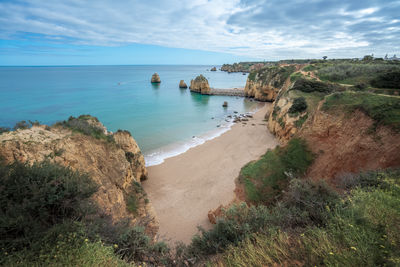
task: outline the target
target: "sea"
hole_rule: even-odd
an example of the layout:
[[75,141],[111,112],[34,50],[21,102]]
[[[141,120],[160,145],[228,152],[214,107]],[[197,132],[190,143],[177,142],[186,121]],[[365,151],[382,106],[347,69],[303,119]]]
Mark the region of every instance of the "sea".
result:
[[[245,86],[247,76],[240,73],[215,72],[209,71],[213,66],[143,65],[134,65],[130,66],[55,66],[33,67],[0,67],[0,126],[13,127],[17,121],[38,121],[43,124],[50,125],[66,119],[70,116],[78,116],[82,114],[89,114],[96,117],[111,131],[122,129],[130,131],[144,155],[147,166],[160,164],[167,158],[177,155],[220,135],[229,130],[232,125],[231,115],[254,112],[258,104],[242,97],[201,95],[178,87],[180,80],[184,80],[189,87],[191,80],[201,73],[207,78],[211,88],[232,88]],[[160,75],[161,84],[150,84],[151,75],[156,72]],[[228,108],[221,107],[224,101],[228,102]]]

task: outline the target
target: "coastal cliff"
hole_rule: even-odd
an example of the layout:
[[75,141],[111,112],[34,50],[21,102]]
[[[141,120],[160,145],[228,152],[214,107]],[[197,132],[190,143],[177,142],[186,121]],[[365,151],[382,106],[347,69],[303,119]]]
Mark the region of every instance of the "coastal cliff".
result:
[[340,174],[350,172],[354,173],[364,170],[373,170],[383,168],[395,167],[400,165],[400,142],[399,123],[391,119],[400,108],[400,99],[394,96],[373,94],[368,92],[360,92],[349,90],[344,86],[334,83],[321,81],[311,74],[307,77],[301,72],[295,72],[288,84],[280,90],[270,112],[266,116],[269,130],[279,139],[281,143],[286,144],[293,138],[301,138],[305,140],[316,157],[314,163],[310,166],[307,176],[313,179],[331,179]]
[[126,220],[132,225],[140,224],[146,227],[146,232],[154,237],[158,229],[158,223],[152,205],[147,198],[145,193],[141,188],[140,182],[148,177],[143,156],[138,146],[128,131],[118,131],[113,134],[108,132],[106,128],[95,118],[84,114],[78,118],[71,117],[68,121],[61,122],[51,127],[43,125],[33,126],[28,129],[21,129],[14,131],[0,134],[0,156],[7,164],[16,161],[29,163],[47,161],[56,163],[84,173],[88,173],[92,180],[99,185],[98,191],[92,196],[92,200],[96,203],[102,216],[107,216],[115,223]]
[[262,101],[273,101],[277,98],[278,93],[284,85],[290,74],[294,72],[296,68],[295,66],[291,66],[279,67],[275,66],[261,69],[260,70],[251,72],[248,77],[244,91],[245,91],[246,96],[251,97],[257,100]]
[[197,92],[203,94],[210,94],[211,90],[207,79],[202,75],[200,75],[190,81],[190,90],[194,92]]

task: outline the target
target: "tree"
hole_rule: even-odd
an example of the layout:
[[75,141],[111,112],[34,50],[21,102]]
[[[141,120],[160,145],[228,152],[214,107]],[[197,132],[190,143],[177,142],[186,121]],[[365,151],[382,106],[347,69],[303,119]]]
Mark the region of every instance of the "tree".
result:
[[323,60],[326,60],[328,57],[327,56],[323,56]]

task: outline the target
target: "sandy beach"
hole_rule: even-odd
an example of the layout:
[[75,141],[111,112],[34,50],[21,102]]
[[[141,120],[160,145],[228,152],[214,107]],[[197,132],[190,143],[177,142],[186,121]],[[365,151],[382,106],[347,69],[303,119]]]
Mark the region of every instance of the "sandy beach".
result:
[[268,130],[264,116],[272,104],[267,103],[260,109],[245,124],[241,122],[234,125],[231,130],[214,139],[210,140],[199,146],[192,148],[180,155],[166,159],[164,163],[154,166],[148,167],[149,179],[143,182],[143,186],[155,208],[160,224],[159,234],[160,239],[172,244],[178,241],[189,243],[193,235],[198,232],[197,225],[207,228],[211,227],[207,215],[208,211],[229,203],[234,199],[235,179],[238,175],[242,166],[252,160],[257,159],[269,149],[274,147],[278,144],[274,137]]

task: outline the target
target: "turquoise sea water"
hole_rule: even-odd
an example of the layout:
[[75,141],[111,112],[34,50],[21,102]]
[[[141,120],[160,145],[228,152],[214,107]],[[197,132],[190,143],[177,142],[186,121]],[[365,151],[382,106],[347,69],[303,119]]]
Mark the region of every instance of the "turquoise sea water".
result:
[[[226,116],[236,111],[242,113],[252,110],[256,104],[244,98],[221,96],[205,96],[177,87],[182,78],[189,86],[190,80],[201,74],[208,78],[211,87],[218,88],[244,87],[248,76],[240,73],[212,72],[208,70],[213,66],[147,66],[85,66],[51,67],[0,67],[0,126],[12,127],[17,121],[26,120],[38,121],[45,124],[52,124],[57,121],[66,119],[71,115],[90,114],[97,117],[110,130],[125,129],[130,131],[145,155],[147,166],[161,163],[164,158],[184,152],[188,149],[220,134],[228,129],[230,125],[226,120]],[[162,81],[160,85],[152,85],[149,80],[154,72],[158,72]],[[222,106],[223,101],[228,101],[229,106],[226,110]]]

